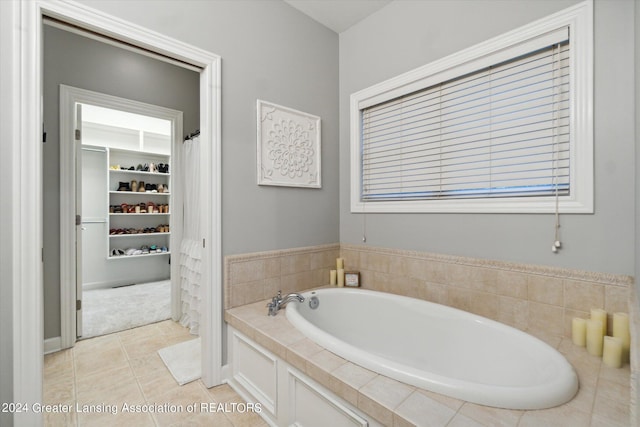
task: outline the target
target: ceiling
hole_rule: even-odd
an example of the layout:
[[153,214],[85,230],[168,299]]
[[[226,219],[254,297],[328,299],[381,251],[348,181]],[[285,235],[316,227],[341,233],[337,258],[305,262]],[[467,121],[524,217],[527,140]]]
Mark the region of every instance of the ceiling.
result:
[[383,7],[393,0],[284,0],[284,1],[337,33],[341,33],[350,27]]

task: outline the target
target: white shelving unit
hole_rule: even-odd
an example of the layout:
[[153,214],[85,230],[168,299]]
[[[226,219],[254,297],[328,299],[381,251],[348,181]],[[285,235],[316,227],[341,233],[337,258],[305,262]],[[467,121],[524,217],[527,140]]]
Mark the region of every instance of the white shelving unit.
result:
[[[143,257],[162,256],[170,255],[171,215],[171,191],[172,187],[170,169],[168,173],[152,172],[141,170],[129,170],[129,168],[139,169],[152,164],[171,164],[170,154],[154,153],[139,151],[111,148],[107,150],[109,154],[108,204],[109,208],[109,241],[107,258],[111,260],[138,259]],[[170,190],[166,192],[135,191],[118,191],[122,183],[129,183],[129,188],[133,188],[132,181],[136,181],[137,186],[151,184],[157,186],[161,184]],[[155,245],[161,252],[133,255],[113,255],[114,250],[119,250],[150,248]],[[166,212],[135,212],[136,205],[140,211],[154,206],[159,210],[158,206],[168,206]],[[118,213],[118,206],[123,211]]]

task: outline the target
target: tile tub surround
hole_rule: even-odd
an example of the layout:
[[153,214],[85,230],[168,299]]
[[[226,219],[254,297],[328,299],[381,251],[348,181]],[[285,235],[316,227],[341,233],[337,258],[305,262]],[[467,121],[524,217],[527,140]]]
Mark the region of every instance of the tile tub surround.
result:
[[558,335],[570,337],[572,317],[590,318],[590,308],[604,308],[608,314],[609,334],[611,334],[612,313],[617,312],[630,312],[630,300],[633,278],[629,276],[590,272],[535,265],[523,264],[412,251],[372,247],[361,245],[342,245],[340,256],[345,258],[346,269],[360,271],[362,288],[404,295],[426,300],[461,309],[501,322],[536,335]]
[[329,283],[329,270],[335,267],[336,260],[340,252],[340,244],[331,244],[308,247],[226,256],[224,262],[225,271],[224,306],[227,309],[271,298],[280,290],[285,294],[325,285]]
[[370,371],[341,358],[316,344],[307,338],[288,322],[284,312],[269,317],[265,307],[267,300],[257,302],[225,311],[225,320],[234,328],[354,406],[385,425],[399,427],[419,425],[432,427],[468,425],[481,426],[590,426],[629,426],[630,377],[629,364],[621,369],[608,368],[596,357],[589,355],[585,349],[574,345],[569,337],[544,335],[545,341],[562,353],[576,369],[580,383],[580,389],[576,397],[565,405],[545,410],[525,411],[500,409],[478,405],[441,395],[408,385]]

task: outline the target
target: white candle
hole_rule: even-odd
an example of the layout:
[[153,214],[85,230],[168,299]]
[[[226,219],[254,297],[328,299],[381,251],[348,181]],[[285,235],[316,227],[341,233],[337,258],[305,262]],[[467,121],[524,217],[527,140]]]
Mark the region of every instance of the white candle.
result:
[[343,287],[345,278],[344,269],[338,269],[337,272],[337,286],[339,287]]
[[581,318],[573,318],[572,325],[572,334],[573,344],[583,347],[586,345],[586,320]]
[[337,270],[344,269],[344,258],[337,258],[336,260]]
[[607,329],[607,314],[605,310],[592,308],[591,311],[591,319],[594,320],[600,320],[602,324],[602,336],[606,335]]
[[620,368],[622,365],[622,341],[620,338],[605,336],[604,339],[603,357],[603,361],[607,366],[615,368]]
[[613,337],[619,338],[622,342],[622,358],[623,362],[629,361],[630,341],[629,318],[627,313],[618,312],[613,314]]
[[336,285],[337,283],[337,271],[335,270],[330,270],[330,285]]
[[593,320],[591,319],[586,321],[586,345],[588,353],[595,356],[602,356],[603,345],[602,324],[601,320]]

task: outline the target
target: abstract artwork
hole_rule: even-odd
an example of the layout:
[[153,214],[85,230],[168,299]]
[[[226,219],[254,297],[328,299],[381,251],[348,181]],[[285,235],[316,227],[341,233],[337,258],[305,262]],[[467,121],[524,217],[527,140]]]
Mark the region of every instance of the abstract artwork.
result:
[[257,100],[257,163],[258,185],[264,185],[321,188],[321,121],[320,117],[264,101]]

